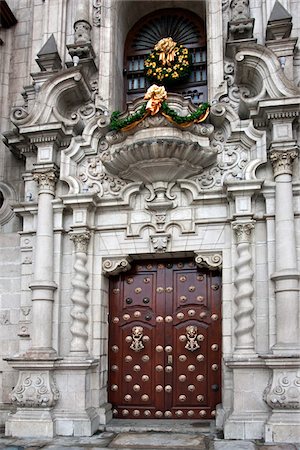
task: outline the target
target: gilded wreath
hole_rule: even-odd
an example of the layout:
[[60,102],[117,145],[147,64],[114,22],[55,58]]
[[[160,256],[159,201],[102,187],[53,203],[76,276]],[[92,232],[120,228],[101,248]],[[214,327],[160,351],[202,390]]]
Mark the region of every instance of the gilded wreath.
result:
[[145,61],[145,65],[146,75],[151,81],[165,83],[175,82],[188,77],[191,70],[191,59],[187,48],[181,45],[179,45],[170,37],[161,39],[155,46],[154,49]]

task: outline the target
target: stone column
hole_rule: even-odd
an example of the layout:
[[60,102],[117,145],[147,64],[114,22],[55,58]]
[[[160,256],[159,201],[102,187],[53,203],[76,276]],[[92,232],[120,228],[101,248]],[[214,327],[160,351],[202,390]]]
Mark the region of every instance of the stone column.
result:
[[86,343],[88,338],[88,334],[86,330],[88,319],[86,312],[89,305],[86,297],[89,290],[87,279],[89,275],[86,265],[87,261],[87,249],[90,238],[90,234],[88,230],[80,232],[70,232],[70,239],[74,242],[75,248],[75,253],[74,274],[72,280],[72,285],[73,289],[71,297],[73,307],[71,311],[72,323],[70,329],[72,337],[69,356],[82,359],[89,357],[88,349]]
[[253,334],[254,330],[254,325],[253,314],[254,308],[252,298],[254,291],[252,281],[253,277],[251,247],[251,234],[254,227],[253,221],[244,222],[240,221],[233,222],[233,229],[235,233],[237,242],[237,252],[238,256],[235,265],[236,276],[234,282],[236,289],[236,293],[234,299],[237,309],[235,314],[236,326],[234,333],[236,338],[235,351],[236,353],[245,354],[254,353],[254,338]]
[[298,154],[296,146],[282,145],[283,149],[271,149],[270,157],[273,167],[276,186],[275,213],[275,238],[276,270],[271,277],[275,284],[276,320],[276,342],[272,349],[272,354],[265,356],[266,366],[270,368],[271,372],[269,383],[264,394],[264,399],[272,411],[265,426],[265,440],[271,442],[298,442],[300,438],[300,375],[299,371],[300,363],[299,322],[299,274],[297,267],[296,242],[293,203],[292,176],[292,165]]
[[57,287],[53,279],[53,257],[54,253],[53,214],[52,201],[54,196],[56,177],[56,171],[52,168],[46,168],[42,170],[38,169],[34,174],[34,179],[38,184],[38,204],[37,225],[35,249],[34,279],[30,286],[32,293],[32,346],[28,353],[38,353],[47,357],[56,353],[52,346],[52,315],[54,296],[54,291]]
[[276,319],[276,329],[277,335],[276,342],[272,350],[274,354],[293,354],[300,347],[299,338],[299,273],[297,268],[296,242],[293,203],[292,178],[292,164],[297,155],[296,147],[288,150],[271,150],[270,157],[273,167],[276,186],[275,213],[275,252],[276,258],[275,273],[272,274],[271,278],[275,283]]

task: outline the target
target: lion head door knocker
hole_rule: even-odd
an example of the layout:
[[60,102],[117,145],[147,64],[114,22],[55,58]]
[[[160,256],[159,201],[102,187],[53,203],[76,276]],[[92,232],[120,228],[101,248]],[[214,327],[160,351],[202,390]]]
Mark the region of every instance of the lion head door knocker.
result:
[[143,327],[139,326],[134,326],[132,329],[132,342],[130,346],[131,349],[137,352],[143,349],[144,347],[142,339],[143,337]]
[[199,346],[197,339],[198,338],[197,327],[193,325],[191,325],[186,327],[186,334],[187,342],[185,346],[186,349],[192,351],[194,351],[200,348],[200,344]]

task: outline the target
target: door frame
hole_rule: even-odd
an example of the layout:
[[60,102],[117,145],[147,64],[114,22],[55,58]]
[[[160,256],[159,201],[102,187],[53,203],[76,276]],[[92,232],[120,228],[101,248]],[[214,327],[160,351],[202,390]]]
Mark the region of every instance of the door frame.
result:
[[[108,258],[103,258],[102,269],[103,274],[107,277],[129,271],[132,266],[132,262],[137,262],[140,260],[144,260],[151,259],[160,260],[184,258],[194,258],[196,265],[200,268],[205,268],[211,270],[218,270],[220,273],[222,287],[224,282],[223,277],[223,257],[222,250],[204,250],[202,251],[198,250],[193,252],[167,252],[158,254],[148,253],[136,255],[132,254],[119,256],[111,256]],[[107,348],[106,357],[107,361],[106,386],[106,401],[108,401],[108,383],[109,379],[108,354],[109,329],[108,327],[107,338]],[[221,393],[221,402],[223,402],[224,390],[223,363],[221,365]],[[221,334],[220,338],[221,344],[221,362],[223,362],[223,327],[221,327]],[[112,408],[110,404],[106,403],[106,416],[113,418],[112,411],[107,415],[107,408]],[[222,289],[221,302],[221,312],[223,317],[223,291]],[[107,302],[109,311],[109,293]]]

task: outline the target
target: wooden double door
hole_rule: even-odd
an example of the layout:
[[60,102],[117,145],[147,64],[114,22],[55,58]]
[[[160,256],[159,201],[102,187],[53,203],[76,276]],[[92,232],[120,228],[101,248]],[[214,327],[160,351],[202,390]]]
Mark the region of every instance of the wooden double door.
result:
[[110,286],[109,345],[109,401],[113,406],[114,417],[123,418],[150,418],[209,419],[214,418],[216,405],[221,402],[221,280],[219,272],[197,268],[193,260],[183,260],[149,261],[138,262],[130,271],[111,278]]

